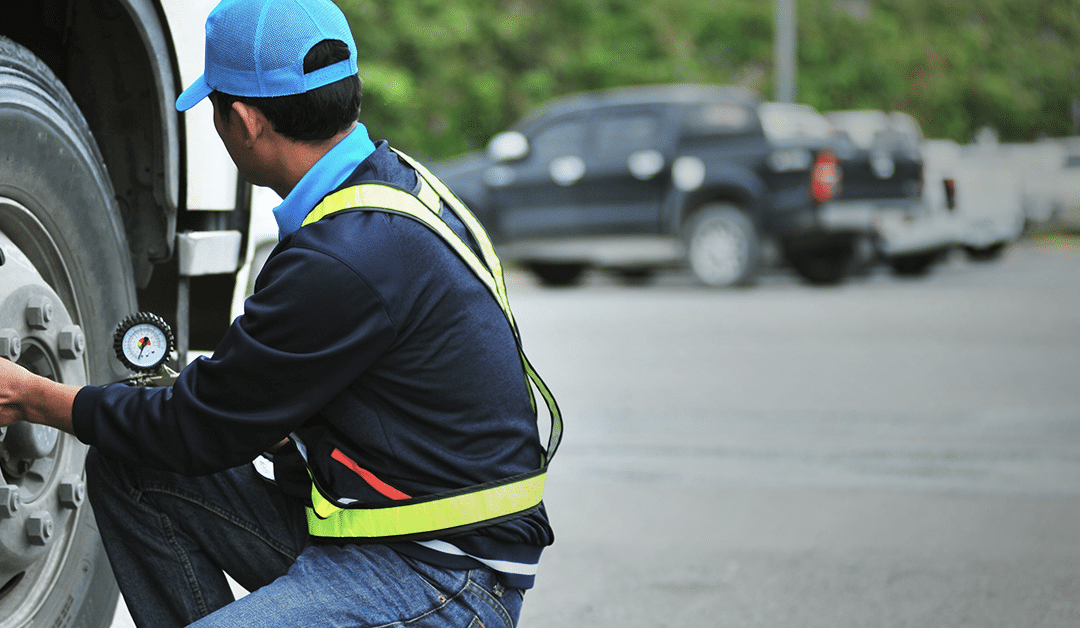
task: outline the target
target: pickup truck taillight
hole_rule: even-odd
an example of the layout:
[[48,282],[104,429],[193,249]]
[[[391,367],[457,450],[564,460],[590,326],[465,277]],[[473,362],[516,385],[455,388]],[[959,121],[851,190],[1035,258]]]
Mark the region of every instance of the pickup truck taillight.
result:
[[952,210],[956,209],[956,196],[955,179],[949,177],[943,179],[943,183],[947,209]]
[[841,178],[841,171],[835,155],[831,151],[823,150],[818,153],[811,172],[810,186],[813,197],[818,203],[825,203],[834,200],[838,194]]

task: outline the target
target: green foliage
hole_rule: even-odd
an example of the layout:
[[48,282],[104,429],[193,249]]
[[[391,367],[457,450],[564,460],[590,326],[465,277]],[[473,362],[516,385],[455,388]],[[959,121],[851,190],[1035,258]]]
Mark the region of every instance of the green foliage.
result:
[[1063,135],[1075,132],[1070,103],[1080,95],[1080,73],[1077,63],[1080,34],[1080,2],[1073,0],[888,0],[862,3],[873,8],[868,16],[858,18],[839,10],[837,0],[803,0],[800,4],[800,61],[798,90],[801,100],[822,109],[867,107],[905,110],[919,119],[928,136],[967,141],[983,126],[995,127],[1006,140],[1030,140],[1042,135]]
[[[389,138],[402,149],[432,159],[478,149],[495,133],[506,129],[530,110],[557,95],[624,85],[681,82],[738,84],[758,90],[766,99],[772,96],[774,4],[771,0],[404,0],[388,3],[367,0],[338,0],[356,34],[365,93],[362,117],[375,138]],[[823,110],[865,108],[908,111],[919,120],[928,136],[968,141],[981,126],[996,127],[1004,140],[1026,140],[1075,132],[1071,102],[1080,95],[1080,0],[798,0],[798,100]]]

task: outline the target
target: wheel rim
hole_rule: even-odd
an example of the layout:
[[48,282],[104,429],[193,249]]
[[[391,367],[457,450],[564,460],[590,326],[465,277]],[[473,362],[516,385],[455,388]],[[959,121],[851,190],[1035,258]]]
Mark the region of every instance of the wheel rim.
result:
[[[0,609],[1,625],[21,625],[35,614],[50,590],[68,548],[86,494],[81,472],[86,448],[73,437],[47,427],[19,423],[0,430]],[[62,257],[54,251],[36,264],[33,258],[44,250],[27,251],[17,246],[6,230],[17,224],[24,230],[29,224],[41,228],[29,210],[11,199],[0,198],[0,213],[16,220],[0,224],[0,357],[9,359],[40,375],[66,384],[83,385],[88,381],[85,354],[86,338],[72,313],[38,268],[50,267],[47,272],[67,274]],[[33,240],[36,246],[51,240],[35,232]]]
[[710,218],[703,221],[694,232],[690,244],[690,262],[695,273],[703,282],[713,285],[726,285],[736,282],[745,270],[748,253],[747,246],[738,229],[719,218]]

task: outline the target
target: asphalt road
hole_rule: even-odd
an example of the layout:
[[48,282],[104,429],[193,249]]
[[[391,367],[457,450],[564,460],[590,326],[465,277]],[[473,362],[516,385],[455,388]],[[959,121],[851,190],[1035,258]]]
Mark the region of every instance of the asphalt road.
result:
[[531,358],[555,391],[566,414],[566,440],[551,470],[547,500],[558,538],[542,562],[537,587],[527,595],[521,626],[623,627],[708,626],[823,628],[1080,626],[1080,248],[1077,240],[1054,238],[1018,244],[996,263],[976,264],[956,256],[925,277],[910,280],[877,271],[836,288],[814,290],[785,273],[772,274],[751,290],[717,292],[699,288],[677,274],[631,290],[597,275],[581,288],[553,291],[535,289],[526,278],[516,277],[510,294]]
[[[536,588],[527,594],[521,625],[526,628],[559,626],[640,628],[669,626],[833,628],[1080,627],[1080,240],[1053,238],[1021,243],[996,262],[975,264],[958,255],[920,279],[901,279],[879,270],[835,288],[810,288],[783,271],[768,275],[753,289],[717,291],[701,288],[677,272],[631,288],[595,274],[577,289],[539,289],[526,274],[510,273],[510,296],[530,357],[556,393],[566,416],[566,437],[550,473],[546,502],[557,532],[557,543],[545,553]],[[114,627],[130,626],[122,609]]]

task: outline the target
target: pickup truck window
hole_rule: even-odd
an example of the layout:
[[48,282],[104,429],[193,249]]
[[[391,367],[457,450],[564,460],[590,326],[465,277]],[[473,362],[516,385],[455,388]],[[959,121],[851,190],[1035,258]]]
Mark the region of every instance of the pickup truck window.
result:
[[806,138],[827,139],[834,135],[834,128],[831,122],[824,116],[809,106],[780,103],[763,103],[760,108],[761,121],[766,135],[770,140],[779,141]]
[[580,155],[586,130],[585,124],[579,120],[569,120],[555,123],[539,131],[532,140],[532,151],[533,159],[540,163],[545,163],[557,157],[568,155]]
[[655,148],[657,144],[657,128],[658,124],[656,118],[650,115],[633,115],[606,118],[600,121],[597,130],[596,147],[598,154],[606,158],[625,159],[629,153],[642,149]]
[[744,133],[753,130],[754,114],[744,105],[736,103],[713,102],[691,107],[687,109],[684,125],[687,130],[696,134],[727,134]]
[[838,129],[846,133],[853,143],[858,147],[866,151],[872,148],[877,137],[885,133],[889,127],[889,119],[884,112],[873,110],[861,111],[837,112],[828,116]]

